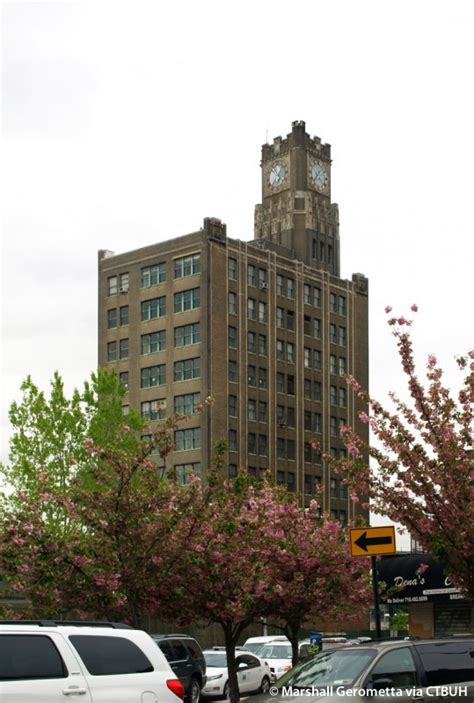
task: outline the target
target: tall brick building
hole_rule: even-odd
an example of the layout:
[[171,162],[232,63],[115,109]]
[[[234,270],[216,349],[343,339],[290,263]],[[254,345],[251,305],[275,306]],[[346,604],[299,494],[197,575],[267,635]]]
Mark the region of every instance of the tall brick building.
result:
[[[99,365],[116,368],[128,389],[127,404],[141,411],[153,424],[161,414],[176,412],[190,415],[176,434],[176,449],[167,459],[167,467],[175,466],[183,481],[191,471],[205,477],[216,439],[227,438],[229,476],[244,466],[255,476],[270,468],[277,482],[303,494],[308,503],[319,481],[325,484],[323,508],[345,523],[354,509],[339,476],[333,475],[310,441],[316,437],[325,451],[340,455],[344,450],[338,428],[347,421],[367,435],[367,427],[357,422],[358,399],[346,385],[344,374],[353,373],[364,387],[368,386],[368,280],[361,274],[353,274],[352,280],[340,279],[340,247],[338,206],[331,202],[331,169],[330,146],[306,134],[304,122],[297,121],[285,140],[280,137],[262,147],[262,203],[255,208],[255,239],[249,242],[227,238],[225,225],[217,218],[206,218],[200,231],[119,255],[99,251]],[[215,403],[201,415],[195,411],[196,405],[211,394]]]

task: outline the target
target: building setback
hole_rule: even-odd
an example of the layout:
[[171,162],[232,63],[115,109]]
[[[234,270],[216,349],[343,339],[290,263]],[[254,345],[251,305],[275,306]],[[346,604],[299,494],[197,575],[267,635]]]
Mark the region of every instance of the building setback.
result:
[[[286,139],[278,138],[262,147],[262,203],[255,208],[255,240],[246,242],[226,237],[226,225],[216,218],[206,218],[200,231],[119,255],[103,250],[99,251],[99,366],[116,368],[128,390],[125,402],[148,418],[151,426],[163,416],[174,412],[189,415],[175,435],[175,451],[166,458],[166,468],[175,467],[183,483],[190,472],[206,477],[216,439],[228,440],[228,471],[231,478],[241,466],[257,477],[269,469],[277,482],[303,494],[307,505],[321,482],[324,486],[322,508],[345,523],[354,516],[354,506],[339,475],[333,475],[312,442],[316,438],[325,452],[340,455],[345,451],[339,432],[342,424],[352,424],[366,440],[369,429],[356,419],[362,403],[345,382],[346,373],[354,375],[365,389],[368,385],[368,280],[361,274],[354,274],[351,281],[340,278],[339,218],[337,205],[331,203],[330,146],[306,134],[304,122],[297,121]],[[211,394],[214,404],[200,414],[195,407]]]

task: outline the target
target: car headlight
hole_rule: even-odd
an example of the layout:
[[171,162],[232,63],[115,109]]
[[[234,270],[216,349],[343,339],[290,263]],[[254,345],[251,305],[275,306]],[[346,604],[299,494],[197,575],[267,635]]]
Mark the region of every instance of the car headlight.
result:
[[207,676],[207,680],[208,682],[214,680],[216,680],[223,677],[223,676],[222,672],[221,674],[211,676]]
[[292,665],[290,664],[286,665],[279,666],[276,670],[276,673],[282,673],[288,671],[292,668]]

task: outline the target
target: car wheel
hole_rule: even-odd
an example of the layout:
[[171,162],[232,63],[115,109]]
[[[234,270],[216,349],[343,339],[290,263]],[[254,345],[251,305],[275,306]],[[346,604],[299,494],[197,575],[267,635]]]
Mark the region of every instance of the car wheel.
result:
[[187,703],[199,703],[200,698],[201,694],[201,687],[198,679],[193,677],[191,680],[189,691],[187,698]]
[[265,676],[262,680],[261,685],[259,691],[260,693],[267,694],[269,691],[270,686],[270,682],[269,677]]
[[223,695],[225,699],[229,698],[229,682],[227,681],[225,685],[223,691]]

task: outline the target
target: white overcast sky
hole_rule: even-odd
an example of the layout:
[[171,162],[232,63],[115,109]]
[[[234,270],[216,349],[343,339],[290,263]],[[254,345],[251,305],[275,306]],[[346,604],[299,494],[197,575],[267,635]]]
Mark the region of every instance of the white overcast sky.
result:
[[206,0],[95,2],[4,2],[2,8],[2,168],[3,172],[2,265],[2,458],[6,457],[7,409],[27,373],[44,389],[56,369],[62,374],[68,390],[81,385],[97,363],[97,249],[122,252],[199,229],[205,216],[217,216],[227,223],[230,237],[252,239],[254,204],[260,201],[260,147],[268,139],[290,132],[292,120],[305,120],[308,132],[333,145],[332,196],[341,208],[342,276],[363,271],[370,279],[371,391],[383,400],[388,389],[400,389],[402,379],[383,309],[388,302],[404,314],[415,301],[420,307],[414,332],[420,364],[429,352],[436,352],[455,382],[454,357],[472,345],[474,111],[473,107],[474,3],[470,0],[255,0],[251,3]]

